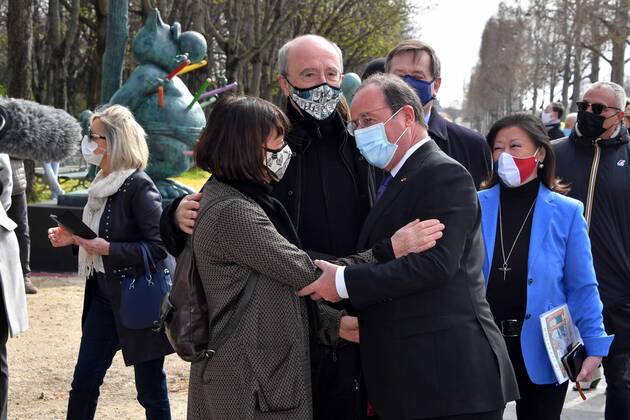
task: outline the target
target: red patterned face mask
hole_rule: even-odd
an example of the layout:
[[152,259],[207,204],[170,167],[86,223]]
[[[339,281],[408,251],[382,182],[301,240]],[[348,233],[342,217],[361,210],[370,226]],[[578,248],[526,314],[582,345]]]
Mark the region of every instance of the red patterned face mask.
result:
[[525,180],[529,178],[536,169],[538,162],[536,156],[538,152],[538,148],[533,156],[522,158],[515,157],[505,152],[501,153],[501,154],[496,162],[497,167],[496,168],[497,174],[504,185],[514,188],[522,185]]

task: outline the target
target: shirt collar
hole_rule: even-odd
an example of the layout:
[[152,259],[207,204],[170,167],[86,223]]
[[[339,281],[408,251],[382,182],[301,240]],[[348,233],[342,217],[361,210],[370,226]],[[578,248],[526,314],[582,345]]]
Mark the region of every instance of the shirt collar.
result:
[[423,145],[432,139],[428,136],[423,139],[419,141],[410,148],[407,151],[397,164],[391,169],[390,174],[394,179],[397,174],[404,164],[413,153]]

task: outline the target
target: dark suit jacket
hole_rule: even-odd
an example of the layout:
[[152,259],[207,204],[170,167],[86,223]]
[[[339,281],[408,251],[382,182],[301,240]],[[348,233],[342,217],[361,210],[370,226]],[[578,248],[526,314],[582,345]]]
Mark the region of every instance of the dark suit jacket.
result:
[[432,140],[410,156],[368,216],[359,239],[359,249],[364,249],[385,238],[391,237],[397,229],[414,219],[437,218],[446,225],[444,235],[432,250],[379,264],[361,264],[347,267],[345,272],[346,284],[351,302],[359,310],[362,360],[369,397],[382,419],[412,419],[482,412],[499,409],[518,396],[517,386],[503,338],[494,323],[485,295],[482,270],[484,254],[480,224],[481,218],[476,191],[469,173],[459,164],[444,154]]
[[479,188],[479,185],[490,177],[492,170],[492,159],[489,147],[485,138],[477,132],[446,120],[433,108],[429,122],[429,135],[445,153],[463,165],[472,176],[476,187]]

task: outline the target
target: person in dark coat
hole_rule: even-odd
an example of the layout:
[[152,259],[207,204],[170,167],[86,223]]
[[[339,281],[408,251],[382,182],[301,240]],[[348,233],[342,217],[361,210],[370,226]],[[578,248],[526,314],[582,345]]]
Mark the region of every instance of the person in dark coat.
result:
[[545,108],[541,114],[541,119],[544,125],[551,140],[558,139],[566,136],[563,131],[560,127],[562,118],[565,112],[564,107],[561,103],[555,102],[551,103],[547,104]]
[[127,108],[115,105],[92,115],[89,135],[82,140],[82,152],[87,163],[100,166],[100,170],[88,190],[88,202],[83,212],[83,222],[99,235],[96,239],[89,240],[78,237],[61,227],[49,229],[49,238],[54,247],[79,245],[79,274],[87,279],[82,320],[83,333],[68,404],[67,420],[87,420],[94,418],[100,386],[116,352],[121,348],[125,365],[134,365],[137,399],[145,409],[146,418],[152,420],[171,419],[165,371],[163,370],[164,356],[173,352],[164,332],[156,333],[149,329],[127,329],[121,323],[119,314],[122,277],[142,274],[144,270],[141,241],[148,246],[153,261],[160,262],[167,255],[159,235],[159,222],[162,210],[160,194],[153,182],[144,171],[148,161],[148,150],[144,131]]
[[608,333],[616,335],[611,348],[603,363],[607,387],[605,415],[606,420],[630,419],[630,280],[630,219],[627,212],[630,207],[630,136],[623,122],[626,97],[623,87],[611,82],[596,82],[587,89],[581,101],[577,102],[578,110],[577,121],[569,137],[554,141],[554,151],[557,158],[558,175],[571,186],[570,197],[580,200],[584,205],[584,213],[591,242],[594,266],[603,305],[604,325]]
[[425,122],[428,124],[428,131],[430,136],[445,153],[463,165],[473,177],[477,189],[483,181],[488,179],[492,171],[492,161],[490,151],[485,139],[481,134],[445,119],[433,106],[433,102],[437,95],[442,82],[440,60],[432,47],[420,40],[411,39],[400,42],[387,55],[385,68],[387,73],[394,74],[404,79],[414,90],[422,103]]
[[[272,195],[281,202],[287,211],[304,249],[314,258],[334,259],[354,253],[360,229],[372,203],[376,173],[358,152],[354,140],[345,130],[345,121],[349,119],[347,106],[340,93],[343,70],[342,54],[337,45],[326,39],[315,35],[305,35],[288,42],[279,50],[278,59],[280,89],[287,98],[286,113],[292,126],[285,136],[285,140],[294,153],[282,179],[272,183]],[[314,418],[324,420],[364,418],[367,405],[361,381],[358,345],[339,339],[333,346],[321,346],[311,349],[312,367]],[[199,207],[200,193],[173,201],[162,217],[162,237],[170,253],[177,256],[182,249],[195,221],[193,214]],[[341,305],[349,314],[353,314],[352,308]]]
[[419,100],[413,90],[399,78],[391,75],[379,75],[368,78],[357,92],[351,109],[356,119],[349,123],[361,151],[367,160],[387,172],[379,191],[378,198],[362,229],[358,246],[364,250],[388,237],[410,218],[424,219],[437,218],[445,225],[444,235],[432,249],[394,260],[339,266],[321,260],[314,263],[323,271],[320,278],[299,293],[335,302],[343,298],[350,300],[359,313],[361,358],[369,397],[381,420],[422,419],[500,420],[506,403],[518,397],[517,385],[504,342],[493,320],[485,295],[482,269],[484,254],[479,203],[471,176],[460,164],[444,154],[428,135]]

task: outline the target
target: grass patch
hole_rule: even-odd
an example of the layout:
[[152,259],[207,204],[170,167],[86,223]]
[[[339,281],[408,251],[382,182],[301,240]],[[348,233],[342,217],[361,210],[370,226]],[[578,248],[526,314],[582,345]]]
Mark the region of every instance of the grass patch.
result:
[[193,168],[177,177],[169,178],[171,179],[187,186],[188,186],[195,191],[199,191],[205,183],[211,174],[198,168]]
[[[187,186],[196,191],[200,190],[210,176],[211,175],[207,172],[197,168],[193,168],[177,177],[169,178]],[[51,189],[47,183],[43,182],[42,177],[37,177],[34,186],[34,194],[30,195],[28,199],[29,203],[34,203],[51,200]],[[80,181],[78,180],[67,180],[61,184],[62,188],[67,192],[84,189],[79,187]]]

